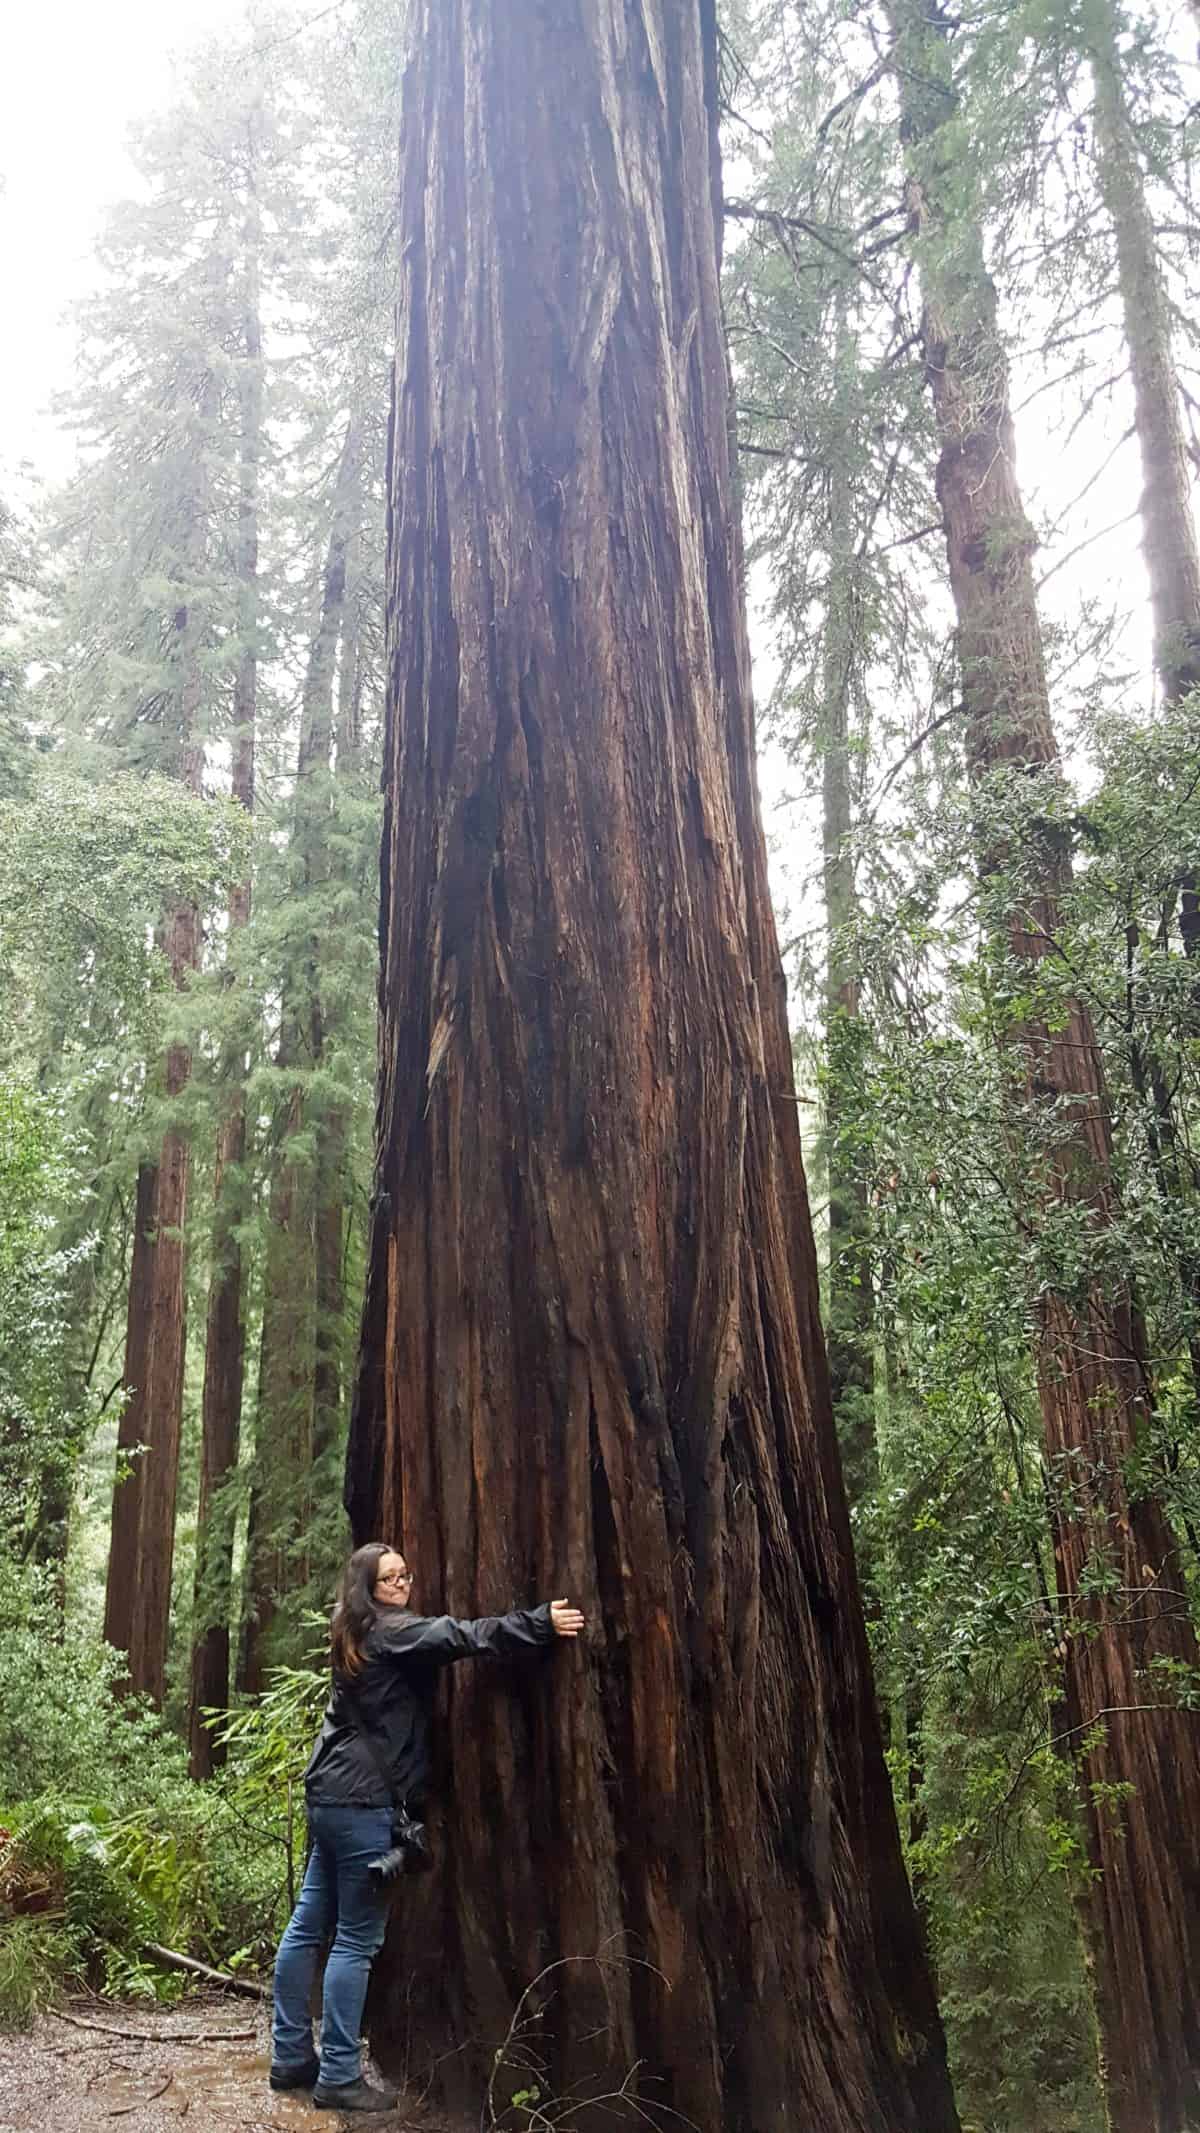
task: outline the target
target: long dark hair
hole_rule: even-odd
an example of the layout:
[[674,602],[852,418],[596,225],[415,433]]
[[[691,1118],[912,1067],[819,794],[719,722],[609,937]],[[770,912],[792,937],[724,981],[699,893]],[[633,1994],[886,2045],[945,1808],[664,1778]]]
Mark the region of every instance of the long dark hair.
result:
[[337,1670],[353,1677],[363,1666],[365,1638],[378,1617],[374,1595],[379,1563],[384,1555],[399,1553],[389,1542],[372,1541],[357,1549],[350,1557],[340,1577],[336,1603],[331,1623],[332,1666]]

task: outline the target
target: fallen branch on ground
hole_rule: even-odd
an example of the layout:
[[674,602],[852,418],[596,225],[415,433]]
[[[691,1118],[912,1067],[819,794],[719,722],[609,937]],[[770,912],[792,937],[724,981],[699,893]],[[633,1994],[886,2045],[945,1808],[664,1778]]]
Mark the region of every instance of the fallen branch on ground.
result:
[[253,1980],[219,1970],[199,1960],[157,1944],[145,1943],[146,1952],[160,1962],[241,1994],[261,2001],[265,1996],[265,1988]]
[[92,2022],[58,2009],[49,2010],[54,2018],[76,2027],[149,2045],[165,2042],[197,2044],[230,2041],[243,2041],[253,2039],[257,2033],[254,2028],[214,2032],[153,2030],[155,2031],[136,2031],[111,2025]]

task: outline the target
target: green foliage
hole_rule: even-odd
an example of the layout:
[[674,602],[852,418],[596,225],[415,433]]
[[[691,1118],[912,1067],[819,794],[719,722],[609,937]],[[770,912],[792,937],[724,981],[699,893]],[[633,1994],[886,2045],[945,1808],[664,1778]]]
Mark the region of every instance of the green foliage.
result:
[[119,1657],[85,1630],[84,1624],[64,1625],[50,1578],[34,1563],[18,1566],[0,1552],[0,1631],[6,1660],[0,1672],[0,1801],[17,1802],[57,1796],[83,1801],[91,1782],[118,1813],[137,1805],[149,1776],[164,1763],[177,1770],[180,1763],[178,1744],[163,1739],[159,1720],[133,1704],[113,1700],[121,1672]]
[[86,1238],[67,1248],[57,1238],[57,1206],[79,1186],[78,1168],[64,1122],[61,1104],[0,1075],[0,1412],[4,1425],[0,1443],[0,1603],[3,1607],[4,1551],[53,1553],[56,1510],[68,1497],[87,1418],[68,1409],[64,1379],[68,1332],[68,1297],[73,1274],[90,1249]]
[[[77,1954],[71,1935],[60,1925],[37,1916],[6,1916],[4,1901],[0,1897],[0,2030],[29,2028],[39,2010],[51,2000],[64,1978],[70,1978],[76,1970]],[[0,1850],[0,1872],[3,1868],[4,1853]]]
[[0,1685],[0,1950],[0,2020],[19,2025],[66,1979],[83,1976],[105,1991],[175,1998],[183,1987],[180,1973],[157,1964],[146,1951],[151,1943],[195,1954],[219,1967],[261,1970],[268,1965],[295,1891],[302,1845],[302,1775],[328,1682],[326,1665],[280,1671],[257,1702],[218,1719],[228,1752],[227,1765],[204,1787],[188,1780],[182,1748],[155,1712],[113,1693],[119,1687],[117,1657],[85,1636],[67,1634],[34,1576],[8,1579],[0,1594],[6,1661]]
[[224,799],[201,800],[170,779],[116,773],[100,784],[53,758],[40,758],[23,792],[0,800],[0,992],[13,1005],[2,1034],[0,1058],[44,1067],[49,1049],[96,1049],[105,1032],[128,1022],[138,1040],[153,1044],[158,1000],[167,972],[151,936],[160,913],[169,902],[190,900],[210,908],[246,870],[248,834],[244,814]]

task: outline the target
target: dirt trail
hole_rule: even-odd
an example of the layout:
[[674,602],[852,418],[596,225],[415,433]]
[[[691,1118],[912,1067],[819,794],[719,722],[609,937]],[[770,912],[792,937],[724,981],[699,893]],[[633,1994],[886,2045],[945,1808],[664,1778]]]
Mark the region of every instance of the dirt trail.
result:
[[314,2111],[306,2093],[274,2095],[267,2083],[269,2055],[266,2011],[225,1998],[196,1996],[171,2009],[94,2000],[66,2002],[63,2013],[43,2016],[29,2035],[0,2034],[0,2133],[93,2133],[110,2126],[113,2133],[275,2133],[321,2133],[321,2129],[356,2125],[387,2133],[476,2133],[476,2129],[450,2120],[414,2095],[387,2116],[352,2119]]

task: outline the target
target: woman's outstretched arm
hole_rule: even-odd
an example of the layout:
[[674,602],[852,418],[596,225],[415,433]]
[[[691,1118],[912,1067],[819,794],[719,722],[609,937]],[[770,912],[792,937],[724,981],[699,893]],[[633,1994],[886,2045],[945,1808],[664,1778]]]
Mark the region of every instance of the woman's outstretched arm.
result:
[[552,1643],[556,1636],[577,1637],[584,1624],[583,1615],[566,1600],[556,1600],[533,1609],[515,1610],[503,1615],[462,1620],[447,1616],[425,1617],[397,1608],[380,1611],[371,1638],[392,1656],[444,1663],[477,1656],[511,1657]]

